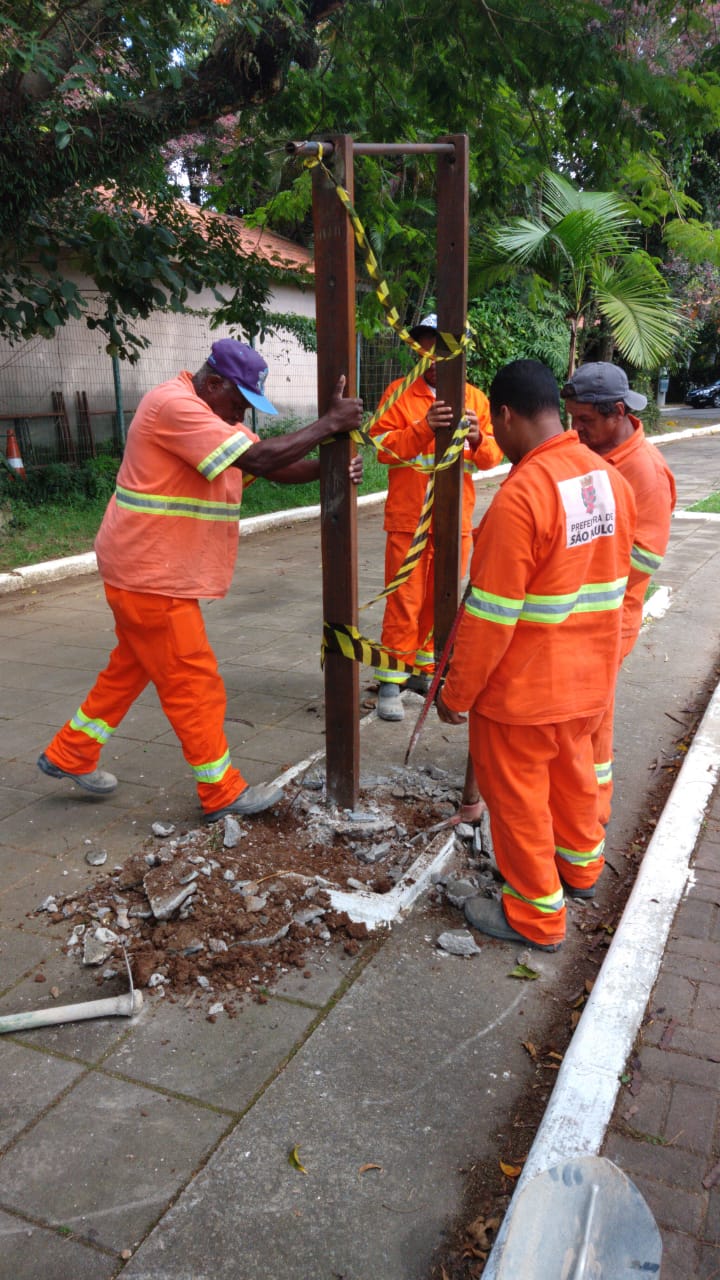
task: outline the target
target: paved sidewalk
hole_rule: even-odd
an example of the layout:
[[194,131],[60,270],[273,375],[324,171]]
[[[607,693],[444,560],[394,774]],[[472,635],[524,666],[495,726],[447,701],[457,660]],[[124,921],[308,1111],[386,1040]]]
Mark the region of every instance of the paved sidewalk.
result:
[[[329,947],[313,964],[311,978],[286,973],[265,1004],[248,1003],[238,1018],[209,1024],[201,1012],[152,997],[132,1023],[111,1019],[0,1037],[0,1275],[26,1280],[244,1280],[424,1280],[450,1223],[463,1212],[467,1168],[517,1153],[511,1119],[537,1078],[522,1041],[541,1043],[564,1009],[587,938],[581,927],[595,907],[572,905],[567,945],[555,956],[538,956],[539,981],[518,984],[507,977],[517,952],[490,941],[472,961],[443,957],[437,952],[438,917],[422,902],[388,936],[367,942],[358,958]],[[0,1013],[50,1004],[53,985],[64,1002],[98,997],[94,978],[62,952],[69,929],[27,915],[50,893],[77,890],[102,873],[84,862],[89,843],[107,848],[109,866],[133,853],[157,819],[196,826],[199,814],[189,773],[152,690],[139,699],[104,756],[122,786],[102,803],[38,774],[36,754],[85,693],[113,643],[111,619],[95,574],[0,596]],[[205,613],[228,690],[228,731],[234,755],[251,782],[267,780],[323,749],[319,530],[314,524],[256,535],[242,543],[233,591]],[[614,876],[624,875],[625,856],[664,762],[671,760],[691,703],[716,667],[720,626],[720,527],[689,519],[676,526],[661,581],[673,588],[673,608],[643,636],[626,667],[618,697],[618,794],[608,846]],[[363,778],[399,771],[419,699],[406,694],[409,715],[401,725],[369,720],[361,732]],[[720,437],[667,446],[684,503],[702,487],[720,488]],[[431,716],[413,762],[461,781],[465,762],[464,739]],[[363,601],[381,586],[383,555],[382,511],[370,509],[361,518],[359,578]],[[308,1175],[289,1166],[286,1153],[298,1143]],[[717,1134],[699,1173],[701,1180],[719,1157]],[[381,609],[362,615],[368,634],[378,634]],[[645,1144],[658,1159],[682,1148]],[[598,895],[598,912],[613,884],[609,876]],[[479,510],[496,481],[481,485]],[[666,1057],[680,1055],[675,1031]],[[690,1230],[699,1249],[711,1240]]]
[[663,1248],[662,1280],[718,1280],[720,1268],[720,786],[715,791],[695,851],[688,886],[674,918],[661,967],[634,1052],[628,1064],[602,1153],[619,1165],[642,1191],[661,1229]]

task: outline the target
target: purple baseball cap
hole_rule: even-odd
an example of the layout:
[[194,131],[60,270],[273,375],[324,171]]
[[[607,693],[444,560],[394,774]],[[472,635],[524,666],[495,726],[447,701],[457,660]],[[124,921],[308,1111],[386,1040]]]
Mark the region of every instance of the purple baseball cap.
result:
[[267,414],[277,415],[278,411],[263,393],[264,384],[268,373],[268,367],[262,356],[250,346],[233,339],[220,339],[212,344],[211,353],[207,361],[208,365],[221,376],[234,382],[238,389],[254,408]]

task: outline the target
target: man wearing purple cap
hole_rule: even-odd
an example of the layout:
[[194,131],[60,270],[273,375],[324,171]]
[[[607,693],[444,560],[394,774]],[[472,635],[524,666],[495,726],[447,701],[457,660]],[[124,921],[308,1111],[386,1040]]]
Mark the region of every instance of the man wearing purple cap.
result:
[[[645,396],[630,389],[625,370],[608,362],[589,362],[578,367],[561,392],[574,429],[582,442],[620,472],[632,488],[637,506],[637,518],[629,576],[623,604],[620,664],[633,648],[641,627],[643,603],[651,576],[660,567],[669,541],[671,516],[676,500],[674,477],[661,454],[645,437],[642,422],[630,410],[642,411],[648,403]],[[612,791],[612,748],[614,705],[614,688],[604,717],[593,736],[595,767],[600,793],[600,821],[606,826],[610,819]]]
[[[317,421],[293,433],[262,440],[242,424],[248,406],[273,415],[278,412],[264,394],[267,363],[254,349],[231,338],[214,342],[209,359],[194,376],[186,371],[144,395],[132,420],[114,494],[109,503],[95,543],[98,565],[115,621],[117,645],[86,699],[37,760],[41,771],[54,778],[67,777],[95,795],[110,794],[118,780],[99,766],[100,753],[141,691],[152,681],[192,771],[206,820],[214,821],[227,814],[252,815],[273,806],[283,795],[274,785],[249,785],[232,763],[224,730],[226,694],[206,633],[198,599],[224,597],[230,585],[237,552],[243,472],[287,483],[317,479],[320,463],[306,456],[323,438],[360,427],[362,401],[343,397],[344,375],[338,382],[327,413]],[[358,457],[351,463],[350,478],[359,483],[363,465]]]

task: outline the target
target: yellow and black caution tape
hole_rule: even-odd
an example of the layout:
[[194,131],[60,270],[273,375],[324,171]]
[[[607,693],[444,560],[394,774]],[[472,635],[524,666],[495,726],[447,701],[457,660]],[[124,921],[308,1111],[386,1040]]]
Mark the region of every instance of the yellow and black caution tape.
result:
[[[306,168],[320,167],[333,186],[349,217],[368,275],[375,285],[375,292],[385,312],[388,323],[403,341],[421,357],[416,364],[360,430],[349,432],[350,437],[355,443],[372,445],[378,452],[383,451],[405,466],[430,472],[418,525],[410,544],[407,557],[392,581],[377,595],[361,607],[361,611],[393,593],[411,576],[427,545],[432,515],[435,472],[451,467],[463,452],[469,424],[465,418],[461,419],[441,460],[425,468],[401,458],[383,444],[383,437],[371,436],[372,429],[387,411],[422,374],[436,361],[448,361],[459,356],[468,344],[468,330],[458,338],[443,331],[438,332],[448,354],[436,354],[435,343],[428,352],[412,338],[391,301],[390,292],[360,219],[347,192],[323,162],[323,146],[319,142],[316,155],[304,160]],[[328,648],[349,658],[377,668],[412,672],[419,669],[404,662],[384,647],[361,636],[357,629],[349,625],[332,627],[325,622],[321,654],[321,665]]]
[[[386,313],[388,322],[401,339],[422,356],[426,355],[425,351],[411,336],[400,320],[400,316],[390,299],[390,292],[368,239],[363,225],[353,205],[348,192],[339,184],[332,173],[323,162],[323,146],[319,142],[316,155],[304,159],[304,165],[308,168],[320,167],[333,185],[339,198],[345,207],[355,234],[356,241],[364,258],[366,269],[375,286],[375,292]],[[467,332],[458,339],[450,333],[440,332],[439,336],[445,344],[448,354],[444,355],[434,355],[433,359],[443,361],[452,359],[459,355],[468,343]]]
[[356,627],[349,624],[332,624],[325,622],[323,626],[323,637],[321,649],[321,666],[328,652],[338,653],[349,659],[380,670],[405,672],[409,674],[421,672],[421,668],[412,662],[406,662],[399,656],[399,652],[388,648],[380,643],[363,636]]

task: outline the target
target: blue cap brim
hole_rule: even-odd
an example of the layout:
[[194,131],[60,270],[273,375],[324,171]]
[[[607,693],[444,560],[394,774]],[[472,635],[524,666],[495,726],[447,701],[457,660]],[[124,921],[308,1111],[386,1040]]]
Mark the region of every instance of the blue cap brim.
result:
[[240,383],[235,383],[238,389],[253,408],[264,413],[277,416],[279,412],[265,396],[249,389]]

